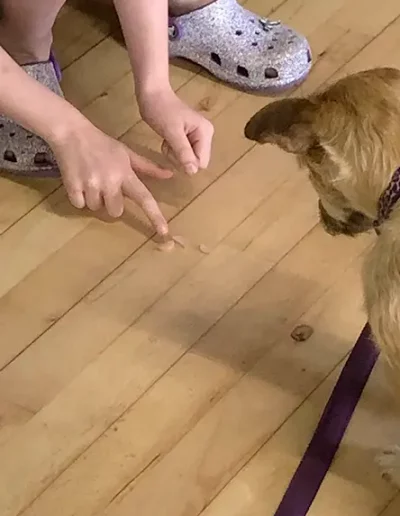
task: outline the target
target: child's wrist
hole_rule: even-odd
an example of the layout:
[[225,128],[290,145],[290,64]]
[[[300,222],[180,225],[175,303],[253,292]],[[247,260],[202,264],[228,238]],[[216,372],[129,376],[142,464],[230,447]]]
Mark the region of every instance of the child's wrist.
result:
[[152,85],[146,88],[142,88],[138,91],[136,91],[137,102],[138,102],[140,112],[142,117],[144,117],[144,112],[154,101],[158,102],[162,98],[166,98],[166,96],[175,95],[174,91],[169,83],[165,84],[157,85]]
[[162,78],[158,78],[152,77],[145,80],[135,80],[135,92],[139,103],[141,99],[163,93],[173,91],[168,77]]
[[47,122],[45,127],[41,130],[41,134],[38,134],[51,146],[61,146],[66,142],[71,139],[71,137],[77,135],[91,125],[90,121],[77,111],[73,110],[73,112],[69,113],[65,116],[60,117],[56,120],[51,120]]

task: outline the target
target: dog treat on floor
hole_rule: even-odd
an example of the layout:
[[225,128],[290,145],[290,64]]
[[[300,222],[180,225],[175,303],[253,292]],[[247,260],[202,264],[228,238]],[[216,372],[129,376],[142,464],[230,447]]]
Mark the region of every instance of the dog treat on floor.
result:
[[312,335],[314,331],[312,327],[308,325],[300,325],[295,328],[291,334],[292,339],[297,342],[304,342],[308,340]]
[[170,241],[158,244],[158,250],[164,252],[170,252],[174,250],[175,246],[175,242],[172,240],[170,240]]
[[166,252],[170,252],[174,250],[175,246],[175,242],[173,238],[169,234],[162,237],[161,238],[161,242],[159,242],[157,247],[159,251]]
[[184,249],[186,248],[186,244],[185,239],[181,236],[174,236],[173,235],[172,240],[182,248]]
[[211,251],[210,250],[206,245],[202,244],[200,244],[199,247],[200,252],[204,254],[210,254]]
[[174,236],[168,234],[168,235],[162,237],[162,241],[158,244],[158,250],[165,252],[170,252],[174,250],[175,248],[175,244],[179,245],[180,247],[184,249],[186,248],[186,244],[185,239],[181,236],[178,235]]

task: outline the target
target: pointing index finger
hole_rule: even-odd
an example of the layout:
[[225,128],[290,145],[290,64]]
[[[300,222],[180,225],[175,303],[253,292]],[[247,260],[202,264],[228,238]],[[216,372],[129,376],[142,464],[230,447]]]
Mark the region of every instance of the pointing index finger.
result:
[[168,224],[154,198],[150,192],[134,174],[123,182],[123,191],[126,196],[132,200],[139,206],[140,206],[149,219],[157,233],[160,235],[166,235],[168,232]]

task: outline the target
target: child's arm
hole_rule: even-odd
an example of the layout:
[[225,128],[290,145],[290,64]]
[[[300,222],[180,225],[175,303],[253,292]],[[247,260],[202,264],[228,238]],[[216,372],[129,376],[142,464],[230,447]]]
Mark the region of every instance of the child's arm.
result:
[[123,195],[129,197],[142,207],[158,232],[164,234],[168,231],[167,223],[151,194],[136,176],[136,172],[161,179],[170,177],[171,173],[160,168],[136,154],[121,143],[107,136],[94,126],[77,110],[69,103],[52,92],[32,78],[12,60],[4,50],[0,48],[0,112],[47,141],[53,150],[60,168],[65,187],[72,204],[78,208],[88,207],[94,211],[105,205],[111,216],[120,216],[123,211]]
[[169,77],[168,32],[168,0],[113,0],[119,16],[133,68],[137,94],[140,95],[145,92],[162,91],[170,88]]
[[121,23],[133,68],[136,87],[136,93],[143,118],[167,143],[164,147],[172,150],[174,155],[177,160],[189,174],[193,174],[200,168],[207,168],[210,157],[213,128],[210,122],[179,100],[171,89],[169,78],[168,34],[168,0],[114,0]]

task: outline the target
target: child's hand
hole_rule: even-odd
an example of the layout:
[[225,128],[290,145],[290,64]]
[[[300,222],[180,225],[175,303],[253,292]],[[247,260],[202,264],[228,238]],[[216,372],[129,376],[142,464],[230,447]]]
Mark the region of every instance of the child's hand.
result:
[[195,174],[200,169],[207,168],[210,160],[212,141],[214,131],[211,122],[193,110],[181,101],[170,88],[165,90],[149,93],[141,93],[138,98],[143,119],[163,138],[167,145],[163,145],[163,149],[170,148],[176,160],[189,175]]
[[124,210],[124,195],[138,204],[147,215],[157,232],[162,235],[168,233],[168,225],[157,204],[150,192],[139,179],[136,174],[149,176],[161,179],[167,179],[173,176],[171,172],[161,168],[135,153],[123,144],[107,136],[91,124],[85,121],[79,129],[57,138],[56,142],[50,142],[60,168],[64,184],[71,202],[77,208],[87,207],[95,212],[104,206],[112,217],[120,217]]

